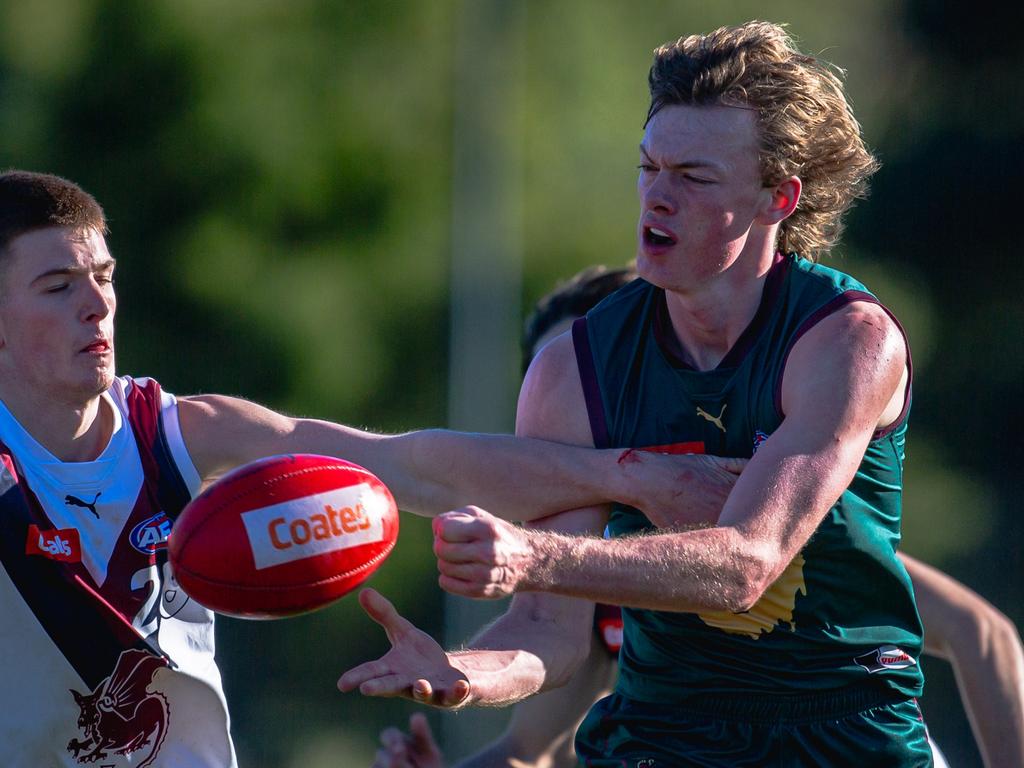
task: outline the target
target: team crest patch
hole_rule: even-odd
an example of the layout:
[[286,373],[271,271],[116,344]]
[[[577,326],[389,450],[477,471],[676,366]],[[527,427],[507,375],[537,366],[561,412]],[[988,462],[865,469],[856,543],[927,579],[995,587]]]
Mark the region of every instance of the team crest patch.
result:
[[757,451],[761,444],[765,442],[768,438],[768,434],[760,430],[755,430],[753,441],[753,452],[755,455]]
[[78,726],[83,738],[72,738],[66,749],[79,764],[89,764],[102,760],[111,765],[132,765],[140,768],[151,765],[156,758],[166,734],[169,718],[169,709],[164,695],[148,689],[156,673],[167,666],[163,659],[141,650],[130,649],[121,653],[112,673],[91,692],[84,694],[70,690],[80,710]]
[[145,520],[134,527],[129,534],[129,540],[132,546],[141,553],[148,555],[167,548],[167,543],[173,522],[163,511]]
[[918,665],[916,660],[904,651],[896,646],[887,645],[853,658],[854,662],[871,674],[889,669],[896,670]]

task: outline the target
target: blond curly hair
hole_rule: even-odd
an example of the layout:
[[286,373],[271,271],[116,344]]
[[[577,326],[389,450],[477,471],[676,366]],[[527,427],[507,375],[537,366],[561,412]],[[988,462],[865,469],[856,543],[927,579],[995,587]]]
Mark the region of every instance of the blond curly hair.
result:
[[723,27],[705,35],[691,35],[657,48],[649,76],[651,100],[647,121],[666,105],[739,105],[756,110],[760,141],[760,167],[764,185],[772,186],[795,174],[802,180],[803,189],[797,210],[780,226],[778,247],[816,261],[837,243],[843,231],[842,217],[855,201],[867,195],[869,177],[880,167],[866,146],[843,89],[841,71],[820,59],[801,53],[782,25],[754,20],[735,27]]

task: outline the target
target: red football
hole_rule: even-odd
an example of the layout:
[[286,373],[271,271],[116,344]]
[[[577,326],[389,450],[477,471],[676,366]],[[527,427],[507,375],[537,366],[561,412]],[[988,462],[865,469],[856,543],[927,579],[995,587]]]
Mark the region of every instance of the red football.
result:
[[169,541],[169,555],[179,586],[197,602],[219,613],[246,618],[278,618],[315,610],[347,594],[371,575],[395,546],[399,526],[397,505],[385,485],[368,470],[349,462],[326,456],[297,454],[268,457],[239,467],[210,486],[186,506],[174,524]]

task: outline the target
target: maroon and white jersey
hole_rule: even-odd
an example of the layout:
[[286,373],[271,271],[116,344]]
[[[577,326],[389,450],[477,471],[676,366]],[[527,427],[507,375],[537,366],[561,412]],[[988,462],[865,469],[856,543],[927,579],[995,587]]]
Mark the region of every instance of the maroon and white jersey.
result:
[[214,660],[213,614],[184,595],[170,571],[166,551],[168,534],[178,513],[199,488],[200,480],[181,438],[175,399],[150,379],[118,378],[102,398],[101,407],[112,410],[114,426],[108,446],[94,462],[62,463],[27,433],[0,401],[0,732],[0,764],[6,768],[81,767],[223,768],[236,766],[221,678]]

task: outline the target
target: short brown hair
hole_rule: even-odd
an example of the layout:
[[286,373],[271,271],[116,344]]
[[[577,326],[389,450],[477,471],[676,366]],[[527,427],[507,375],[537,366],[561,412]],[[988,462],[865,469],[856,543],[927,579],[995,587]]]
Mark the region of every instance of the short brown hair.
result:
[[104,235],[108,231],[103,209],[92,196],[70,181],[54,175],[15,170],[10,170],[0,174],[0,253],[6,251],[11,241],[23,234],[39,229],[51,227],[64,227],[74,229],[95,229]]
[[760,142],[760,165],[763,182],[770,187],[795,174],[804,184],[797,210],[780,225],[780,249],[796,251],[812,260],[829,251],[842,235],[842,217],[856,199],[866,197],[868,179],[880,166],[865,145],[858,124],[847,101],[840,76],[843,72],[812,56],[801,53],[782,25],[754,21],[734,27],[723,27],[705,35],[691,35],[657,48],[649,76],[651,100],[647,121],[666,105],[736,105],[756,110]]

